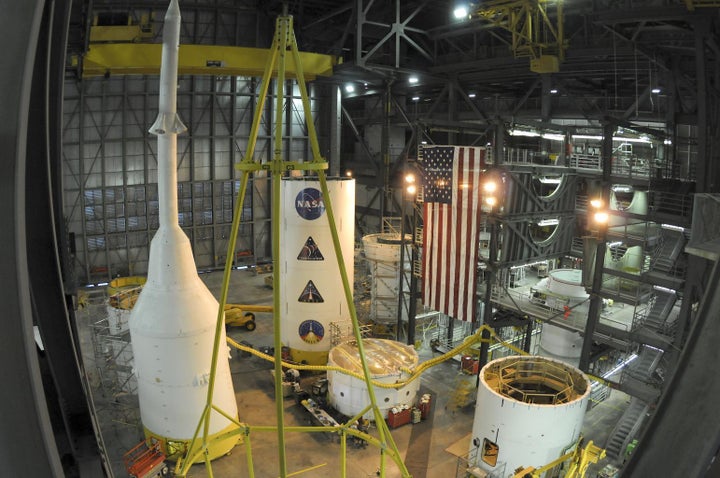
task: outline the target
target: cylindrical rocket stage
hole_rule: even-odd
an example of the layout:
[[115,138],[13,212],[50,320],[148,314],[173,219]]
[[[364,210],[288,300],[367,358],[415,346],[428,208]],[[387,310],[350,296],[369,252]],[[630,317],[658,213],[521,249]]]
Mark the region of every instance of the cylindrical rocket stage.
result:
[[538,468],[551,462],[569,450],[578,440],[591,388],[587,376],[577,369],[562,362],[538,356],[512,356],[491,361],[481,370],[469,456],[475,456],[477,466],[488,472],[498,472],[498,476],[510,476],[518,468],[532,466]]
[[[563,320],[578,327],[583,326],[587,322],[588,304],[587,300],[589,296],[582,284],[582,271],[578,269],[555,269],[549,273],[548,277],[540,281],[536,287],[537,292],[545,296],[545,305],[555,310],[565,310],[566,315]],[[579,333],[549,324],[544,324],[540,340],[540,354],[555,359],[560,360],[572,366],[578,366],[583,340]]]
[[[303,178],[284,178],[281,189],[282,213],[282,236],[279,261],[281,278],[279,289],[281,305],[282,342],[289,347],[292,360],[296,362],[325,366],[331,345],[330,336],[330,323],[350,321],[350,314],[343,288],[326,209],[326,202],[322,195],[319,179]],[[355,180],[348,178],[328,178],[327,182],[345,267],[352,288],[354,272],[354,232]]]
[[[370,319],[377,323],[396,324],[398,319],[398,292],[401,272],[400,267],[401,245],[400,234],[386,233],[370,234],[363,237],[363,247],[370,271],[371,291]],[[412,261],[411,250],[412,236],[406,233],[405,242],[403,273],[405,283],[410,283],[410,278]],[[402,319],[407,322],[407,313],[403,308]]]
[[[368,338],[363,340],[365,355],[373,380],[391,384],[408,379],[410,375],[408,370],[418,366],[418,354],[412,346],[385,339]],[[342,414],[349,416],[355,416],[371,403],[365,380],[330,369],[328,373],[328,396],[331,405]],[[411,407],[415,400],[420,384],[420,380],[415,380],[399,388],[382,388],[373,386],[377,406],[383,416],[387,416],[388,410],[397,407]],[[329,354],[328,365],[340,367],[360,374],[364,374],[359,355],[359,350],[355,341],[349,341],[334,347]],[[372,408],[363,416],[371,421],[375,419]]]

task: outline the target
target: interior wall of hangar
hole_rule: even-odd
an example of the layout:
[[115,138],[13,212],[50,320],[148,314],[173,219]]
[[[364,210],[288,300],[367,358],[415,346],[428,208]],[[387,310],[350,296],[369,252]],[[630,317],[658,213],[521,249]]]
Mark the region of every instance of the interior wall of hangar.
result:
[[[66,79],[64,109],[63,150],[64,205],[68,231],[74,236],[74,267],[80,282],[103,282],[112,277],[146,273],[150,239],[158,227],[157,168],[154,146],[147,131],[156,107],[157,82],[149,76],[125,76],[114,78]],[[198,76],[180,78],[178,111],[189,131],[179,137],[178,181],[180,224],[190,238],[199,268],[214,269],[224,265],[233,210],[239,187],[239,174],[234,167],[246,150],[259,86],[257,78]],[[256,173],[248,190],[236,252],[239,265],[270,261],[270,208],[269,179]],[[292,96],[285,111],[284,158],[295,161],[309,160],[311,155],[298,86],[290,80],[287,85]],[[254,160],[265,163],[272,155],[271,135],[275,112],[270,100],[263,116]],[[314,117],[319,117],[320,104],[331,102],[333,87],[312,85],[310,91]],[[320,140],[327,157],[338,156],[327,149],[330,128],[321,128]]]
[[[703,153],[699,155],[698,161],[703,162],[709,161],[712,156],[712,147],[708,152],[708,144],[701,140],[698,147],[699,151]],[[12,300],[15,298],[10,296],[18,292],[12,288],[8,288],[7,292],[11,301],[7,302],[14,306],[18,304],[18,308],[27,308],[27,303],[22,301]],[[22,260],[22,254],[17,254],[14,256],[10,254],[4,257],[3,264],[7,264],[14,263],[16,257],[20,260]],[[519,96],[515,102],[513,102],[508,99],[508,106],[515,108],[521,102],[518,100],[522,100],[522,96]],[[17,35],[16,41],[20,37],[19,33],[19,28],[9,28],[5,31],[8,33],[13,33]],[[711,129],[712,124],[708,125],[707,123],[712,123],[706,120],[709,119],[701,117],[697,123],[700,124],[704,124]],[[631,100],[623,111],[628,111],[632,114],[633,111],[637,111],[637,109],[631,108],[632,104]],[[27,324],[25,324],[25,334],[18,334],[18,337],[22,340],[27,339]],[[8,353],[13,352],[15,353],[7,356],[9,358],[17,355],[20,351],[16,349],[8,349]],[[31,34],[37,31],[37,18],[34,18],[35,22],[36,28],[28,28],[27,32]],[[7,202],[9,208],[15,205],[14,197],[9,197]],[[712,186],[713,182],[709,180],[709,186],[701,189],[712,192],[713,188]],[[697,104],[700,105],[704,104],[711,105],[714,103],[708,102],[698,101]],[[26,95],[18,94],[17,98],[21,100],[27,97]],[[31,35],[28,42],[25,42],[26,45],[32,45],[32,35]],[[701,128],[698,136],[703,140],[703,129]],[[7,244],[14,244],[17,242],[9,238]],[[34,9],[38,5],[29,5],[28,10]],[[5,190],[11,193],[18,191],[11,188]],[[21,62],[18,65],[18,71],[23,70]],[[11,222],[13,215],[8,215],[8,222]],[[4,91],[17,91],[12,88],[8,88]],[[12,133],[7,137],[15,137],[16,133]],[[15,332],[15,330],[9,330],[8,337],[12,335],[10,332]],[[8,107],[7,111],[21,111],[19,110],[14,110]],[[13,84],[12,80],[8,81],[8,86]],[[690,111],[684,111],[685,115],[691,113]],[[443,117],[439,119],[447,120],[447,117]],[[34,348],[29,346],[27,350],[31,350]],[[12,18],[20,18],[21,14],[17,16]],[[24,83],[17,86],[27,86]],[[711,112],[706,112],[709,118]],[[19,284],[24,284],[24,281],[19,281]],[[18,316],[23,316],[23,313],[18,313]],[[10,40],[6,44],[13,44]],[[13,150],[13,148],[9,148],[8,151]],[[712,105],[708,107],[712,110]],[[19,292],[17,296],[22,296]],[[34,12],[37,17],[39,15]],[[17,389],[20,390],[22,386]],[[2,427],[5,429],[10,429],[8,428]],[[22,42],[17,44],[23,44]],[[20,347],[22,344],[18,344]],[[21,454],[17,456],[23,456]],[[22,24],[18,22],[19,25]],[[6,361],[5,363],[10,363]]]

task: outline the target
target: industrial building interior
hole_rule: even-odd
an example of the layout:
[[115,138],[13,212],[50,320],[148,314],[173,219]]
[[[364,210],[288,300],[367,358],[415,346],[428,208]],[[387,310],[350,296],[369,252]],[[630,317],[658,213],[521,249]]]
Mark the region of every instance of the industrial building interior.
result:
[[[718,360],[720,289],[720,43],[720,2],[709,0],[489,0],[469,3],[435,0],[265,0],[182,0],[176,112],[188,129],[177,137],[177,219],[189,239],[200,279],[220,298],[225,272],[231,276],[227,302],[259,307],[251,326],[227,326],[227,337],[246,347],[231,352],[230,366],[241,421],[272,426],[279,404],[267,355],[275,355],[272,306],[278,279],[273,161],[301,165],[284,176],[315,176],[312,161],[327,161],[327,177],[354,179],[354,262],[351,285],[362,335],[408,343],[423,362],[443,356],[475,336],[485,339],[424,373],[418,391],[434,399],[432,419],[391,430],[406,465],[380,466],[375,446],[355,448],[338,458],[339,443],[316,434],[289,435],[277,465],[278,443],[264,435],[253,436],[254,474],[240,448],[213,462],[214,476],[288,476],[287,471],[323,476],[367,476],[541,476],[510,469],[483,472],[468,462],[479,367],[518,352],[560,357],[592,379],[583,433],[606,453],[583,477],[708,477],[720,475],[720,432]],[[113,333],[107,316],[114,285],[149,274],[151,240],[160,226],[159,153],[151,128],[158,112],[160,54],[167,1],[90,0],[3,1],[0,34],[8,49],[1,72],[2,215],[0,265],[5,277],[0,293],[6,309],[2,342],[2,476],[126,476],[122,454],[143,439],[129,333]],[[420,297],[428,276],[422,265],[429,154],[439,144],[482,151],[486,178],[497,180],[498,192],[484,192],[477,233],[470,238],[479,250],[472,276],[475,320],[460,320],[426,306]],[[291,17],[308,94],[292,71],[280,82],[263,78],[280,19]],[[380,237],[399,254],[389,275],[366,248]],[[284,413],[288,427],[309,423],[307,412],[287,398]],[[552,355],[548,337],[560,337],[573,353]],[[242,161],[258,163],[244,189]],[[194,465],[188,476],[208,476],[202,465]],[[301,384],[317,383],[317,376],[302,374]],[[551,476],[566,476],[560,465]],[[407,188],[411,176],[419,189]]]

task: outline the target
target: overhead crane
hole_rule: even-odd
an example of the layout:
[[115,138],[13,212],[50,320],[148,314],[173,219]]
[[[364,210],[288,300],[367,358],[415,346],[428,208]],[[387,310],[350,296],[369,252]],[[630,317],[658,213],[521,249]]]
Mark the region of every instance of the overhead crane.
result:
[[539,73],[551,73],[559,71],[559,65],[564,59],[566,44],[564,36],[563,0],[488,0],[483,2],[471,13],[471,17],[480,18],[497,27],[505,29],[511,33],[511,50],[516,58],[530,58],[530,70]]

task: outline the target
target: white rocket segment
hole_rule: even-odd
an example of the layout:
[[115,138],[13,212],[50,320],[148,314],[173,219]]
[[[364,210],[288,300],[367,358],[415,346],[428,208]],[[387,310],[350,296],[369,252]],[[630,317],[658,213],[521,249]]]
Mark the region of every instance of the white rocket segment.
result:
[[187,128],[176,113],[171,114],[161,112],[154,123],[149,130],[150,134],[161,135],[169,133],[178,134],[182,133],[187,130]]
[[511,356],[494,360],[485,365],[479,374],[480,382],[477,393],[475,414],[469,451],[476,456],[476,466],[489,473],[495,472],[499,477],[504,467],[504,476],[511,476],[513,470],[523,467],[538,467],[548,464],[566,452],[578,440],[591,389],[589,379],[583,372],[563,362],[536,356]]
[[157,119],[150,129],[150,133],[160,135],[170,133],[182,133],[187,129],[177,115],[177,80],[179,45],[181,17],[177,0],[172,0],[164,18],[161,67],[160,74],[159,113]]
[[[129,321],[136,370],[141,417],[147,435],[160,439],[165,443],[190,442],[206,405],[219,303],[199,278],[189,239],[178,223],[177,190],[177,133],[185,130],[176,113],[177,76],[180,15],[177,0],[172,0],[165,18],[163,41],[158,118],[150,131],[157,135],[158,191],[160,226],[151,243],[147,281],[136,303]],[[232,417],[237,417],[237,407],[227,355],[221,354],[217,363],[212,404]],[[210,418],[209,432],[211,436],[221,435],[236,425],[216,412]],[[213,459],[230,451],[237,441],[235,436],[212,445],[208,455]],[[224,328],[221,329],[220,343],[223,347],[226,341]]]

